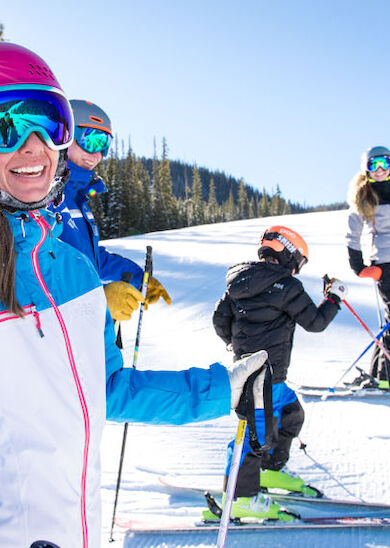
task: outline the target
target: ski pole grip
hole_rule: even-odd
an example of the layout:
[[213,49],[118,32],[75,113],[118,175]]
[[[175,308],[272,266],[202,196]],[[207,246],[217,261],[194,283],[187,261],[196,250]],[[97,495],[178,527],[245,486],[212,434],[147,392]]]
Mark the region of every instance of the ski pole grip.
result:
[[323,281],[323,293],[326,298],[326,290],[328,286],[331,281],[331,280],[328,275],[329,274],[326,274],[322,277]]
[[265,367],[263,365],[261,368],[250,375],[244,385],[243,392],[236,410],[236,412],[240,421],[244,421],[248,429],[249,444],[253,452],[260,457],[264,453],[265,448],[261,446],[258,437],[256,426],[255,410],[254,391],[254,384],[256,379]]
[[153,269],[152,252],[152,247],[147,245],[146,250],[145,267],[144,269],[151,277]]
[[263,366],[248,377],[244,385],[242,393],[236,411],[237,415],[240,420],[246,420],[250,411],[254,409],[255,406],[254,401],[254,383],[256,379],[263,370]]

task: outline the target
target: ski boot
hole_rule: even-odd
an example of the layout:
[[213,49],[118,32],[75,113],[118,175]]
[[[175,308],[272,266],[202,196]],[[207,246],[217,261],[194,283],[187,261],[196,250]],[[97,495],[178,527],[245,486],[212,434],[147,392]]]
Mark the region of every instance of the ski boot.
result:
[[323,496],[323,493],[319,490],[305,483],[305,481],[297,475],[289,471],[286,466],[277,471],[269,469],[261,470],[260,477],[260,486],[263,490],[274,489],[280,489],[295,493],[301,494],[302,496],[319,498]]
[[360,374],[350,383],[344,383],[345,388],[360,388],[364,389],[369,388],[380,388],[380,382],[373,376],[366,372],[362,369],[360,367],[356,367]]
[[[233,501],[231,511],[231,520],[234,522],[240,522],[241,519],[250,518],[254,518],[260,520],[277,520],[287,522],[297,519],[299,515],[282,509],[279,504],[273,501],[270,496],[260,493],[251,497],[238,497]],[[222,510],[213,498],[211,503],[208,498],[209,509],[202,512],[202,517],[205,522],[220,520]],[[222,504],[225,502],[225,493],[223,493]]]
[[389,382],[388,380],[379,380],[378,383],[378,388],[382,390],[385,390],[389,391],[390,387]]

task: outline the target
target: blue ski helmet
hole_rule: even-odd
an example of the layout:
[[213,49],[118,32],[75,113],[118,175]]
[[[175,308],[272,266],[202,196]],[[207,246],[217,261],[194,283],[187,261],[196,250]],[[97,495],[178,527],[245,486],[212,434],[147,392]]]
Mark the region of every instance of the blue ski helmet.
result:
[[383,156],[388,156],[390,159],[390,151],[387,147],[383,146],[374,146],[365,151],[362,155],[361,160],[361,169],[362,173],[366,173],[367,171],[367,164],[369,159],[376,157]]
[[106,112],[97,105],[91,102],[83,100],[76,100],[72,99],[70,103],[73,111],[75,127],[74,139],[81,148],[89,153],[102,152],[103,157],[107,155],[113,138],[111,122]]

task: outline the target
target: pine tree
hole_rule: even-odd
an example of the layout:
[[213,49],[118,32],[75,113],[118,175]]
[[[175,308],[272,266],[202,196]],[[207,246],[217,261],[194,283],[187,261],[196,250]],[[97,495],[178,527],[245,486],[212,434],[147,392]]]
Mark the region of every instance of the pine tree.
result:
[[239,183],[238,200],[238,213],[239,219],[247,219],[249,216],[249,203],[247,193],[245,186],[244,181],[241,179]]
[[274,195],[272,196],[270,206],[270,213],[273,217],[275,215],[279,215],[283,214],[285,206],[285,202],[283,198],[282,197],[281,189],[280,188],[278,184]]
[[113,154],[109,157],[105,174],[105,180],[109,195],[108,205],[105,219],[104,228],[105,236],[111,238],[118,237],[120,233],[120,229],[122,221],[122,216],[124,212],[123,199],[123,189],[121,184],[120,169],[117,146],[116,142],[115,150]]
[[187,207],[188,203],[188,200],[183,200],[182,198],[178,198],[177,201],[177,213],[178,223],[177,228],[181,228],[189,226],[188,221],[188,211]]
[[191,190],[189,185],[187,168],[185,168],[184,171],[185,194],[185,199],[183,204],[179,204],[179,217],[181,214],[185,214],[185,224],[182,226],[190,226],[191,224],[192,206],[192,202],[190,197],[191,195]]
[[136,166],[137,162],[136,158],[132,151],[130,143],[126,157],[121,161],[122,191],[123,212],[120,229],[122,235],[130,235],[138,232],[140,210],[142,198],[137,181],[137,170]]
[[139,187],[140,202],[138,207],[139,217],[136,227],[140,232],[146,232],[151,230],[152,222],[152,208],[151,187],[149,174],[143,165],[142,160],[137,160],[136,165],[136,171],[137,183]]
[[156,145],[154,138],[154,151],[152,171],[152,210],[153,212],[152,225],[151,229],[155,231],[156,230],[162,230],[164,225],[164,208],[162,190],[160,182],[159,171],[159,162],[157,158]]
[[192,209],[193,207],[192,216],[192,220],[191,225],[198,225],[204,223],[204,203],[202,200],[202,196],[203,188],[199,173],[197,166],[194,166],[193,170],[192,193]]
[[284,204],[283,215],[287,215],[291,214],[291,207],[290,203],[286,202]]
[[263,188],[263,192],[262,197],[258,205],[258,216],[261,217],[266,217],[270,215],[270,206],[268,197],[265,188]]
[[158,176],[159,164],[157,156],[156,140],[154,136],[153,143],[153,150],[152,171],[152,178],[151,182],[152,188],[153,189],[155,185],[158,180]]
[[224,215],[224,219],[227,221],[231,221],[236,219],[236,209],[233,196],[233,191],[234,190],[230,189],[229,196],[228,200],[223,204]]
[[163,212],[163,225],[165,229],[174,228],[176,225],[177,212],[172,189],[172,182],[170,170],[170,163],[168,157],[168,148],[166,140],[164,136],[162,146],[163,148],[162,153],[162,157],[159,168],[159,180],[162,196]]
[[215,185],[213,177],[210,181],[209,188],[209,197],[207,207],[207,221],[211,223],[215,223],[218,222],[218,204],[216,198]]
[[249,203],[249,218],[251,218],[252,219],[257,217],[257,208],[254,197],[252,196]]
[[4,26],[1,22],[0,25],[0,42],[3,41],[5,41],[4,32]]

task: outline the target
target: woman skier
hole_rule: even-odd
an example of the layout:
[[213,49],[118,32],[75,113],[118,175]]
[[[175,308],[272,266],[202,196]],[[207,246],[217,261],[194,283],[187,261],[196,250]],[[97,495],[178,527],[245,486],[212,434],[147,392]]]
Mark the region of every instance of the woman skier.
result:
[[[46,209],[49,204],[58,205],[68,173],[66,151],[73,139],[73,117],[70,105],[53,73],[42,58],[24,47],[0,41],[0,116],[11,112],[15,130],[0,149],[0,342],[1,350],[0,393],[0,546],[10,548],[27,548],[39,541],[46,546],[56,545],[62,548],[94,548],[100,545],[100,473],[99,448],[106,417],[112,420],[174,424],[211,419],[226,414],[237,406],[246,378],[262,366],[267,353],[261,352],[241,362],[230,372],[218,362],[207,369],[194,368],[184,371],[140,371],[123,367],[122,355],[115,343],[115,333],[102,286],[93,265],[84,254],[58,239],[62,226],[62,218]],[[256,395],[261,393],[260,385],[256,385]]]

